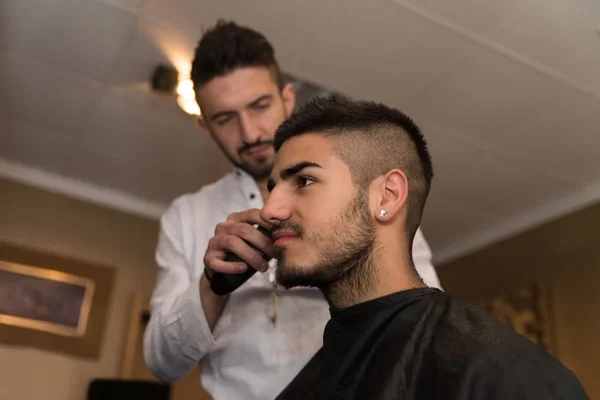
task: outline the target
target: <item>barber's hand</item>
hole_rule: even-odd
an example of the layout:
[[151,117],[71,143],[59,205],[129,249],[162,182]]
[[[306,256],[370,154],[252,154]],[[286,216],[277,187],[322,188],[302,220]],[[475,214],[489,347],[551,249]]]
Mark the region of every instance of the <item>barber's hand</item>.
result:
[[209,241],[207,250],[204,257],[204,264],[209,275],[214,272],[219,272],[227,274],[238,274],[244,272],[248,267],[242,262],[226,262],[222,260],[228,252],[234,253],[257,271],[264,272],[268,269],[268,264],[261,255],[249,246],[245,241],[272,257],[273,253],[272,240],[254,228],[253,224],[258,224],[270,231],[271,225],[260,218],[260,209],[252,209],[232,214],[226,220],[216,226],[215,234]]

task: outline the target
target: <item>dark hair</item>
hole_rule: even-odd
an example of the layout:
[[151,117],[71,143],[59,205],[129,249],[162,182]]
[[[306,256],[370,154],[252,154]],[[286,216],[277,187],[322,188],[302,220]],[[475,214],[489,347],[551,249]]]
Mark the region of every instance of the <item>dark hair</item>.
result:
[[324,97],[311,100],[291,115],[277,130],[274,141],[275,152],[290,138],[304,134],[315,134],[327,136],[335,136],[340,139],[335,146],[335,150],[348,167],[352,175],[353,182],[361,189],[366,189],[374,179],[392,169],[398,168],[406,174],[409,186],[408,201],[407,232],[414,234],[420,225],[422,214],[430,188],[433,175],[433,169],[426,141],[417,125],[407,116],[401,112],[379,103],[363,101],[352,101],[339,97]]
[[261,66],[272,70],[276,82],[280,89],[283,88],[283,78],[276,60],[274,49],[265,36],[258,32],[249,28],[240,26],[232,22],[219,20],[215,26],[205,31],[196,49],[191,71],[191,78],[196,89],[216,77],[225,75],[239,68]]

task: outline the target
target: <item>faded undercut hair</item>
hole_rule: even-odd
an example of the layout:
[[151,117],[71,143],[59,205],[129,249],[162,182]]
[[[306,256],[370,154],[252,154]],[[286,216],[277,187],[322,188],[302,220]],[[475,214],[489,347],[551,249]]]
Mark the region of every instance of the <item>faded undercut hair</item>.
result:
[[339,97],[315,98],[296,111],[280,126],[275,135],[274,145],[276,153],[286,141],[293,137],[305,134],[314,134],[335,137],[335,150],[340,158],[349,168],[353,182],[359,190],[366,190],[373,180],[393,169],[398,169],[404,172],[408,181],[408,195],[406,229],[411,243],[420,224],[427,197],[429,193],[433,174],[433,169],[426,141],[417,125],[406,114],[379,103],[364,101],[352,101]]

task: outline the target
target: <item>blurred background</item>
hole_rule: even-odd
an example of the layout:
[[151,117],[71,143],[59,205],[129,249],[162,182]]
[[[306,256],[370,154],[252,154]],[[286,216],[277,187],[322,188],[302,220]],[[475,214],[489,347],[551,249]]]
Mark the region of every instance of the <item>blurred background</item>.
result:
[[[420,125],[430,145],[436,174],[422,226],[445,290],[483,306],[549,350],[577,374],[592,399],[600,399],[600,385],[595,375],[600,367],[600,299],[597,293],[600,269],[600,4],[597,0],[371,0],[241,1],[169,0],[0,0],[0,240],[15,249],[105,266],[113,271],[104,305],[105,321],[97,326],[96,351],[58,351],[43,337],[18,340],[0,323],[0,399],[84,399],[91,381],[98,378],[149,379],[140,357],[139,340],[143,327],[146,301],[154,285],[156,270],[154,255],[160,215],[174,198],[220,178],[232,166],[207,134],[199,130],[182,93],[153,91],[151,80],[159,65],[175,69],[181,82],[188,79],[191,59],[202,30],[224,17],[259,30],[272,42],[285,77],[296,85],[301,100],[336,92],[354,98],[380,101],[405,111]],[[199,398],[197,373],[173,389],[172,398]]]

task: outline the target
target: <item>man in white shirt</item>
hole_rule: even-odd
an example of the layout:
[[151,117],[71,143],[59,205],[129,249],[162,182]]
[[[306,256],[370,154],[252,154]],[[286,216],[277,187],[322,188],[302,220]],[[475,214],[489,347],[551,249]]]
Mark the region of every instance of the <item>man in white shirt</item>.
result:
[[[202,188],[196,193],[183,195],[175,200],[162,217],[156,259],[159,268],[156,286],[151,299],[151,317],[144,336],[144,354],[148,367],[160,380],[173,381],[184,376],[199,362],[202,383],[213,399],[273,399],[281,392],[322,345],[322,331],[330,316],[328,304],[319,289],[299,288],[280,292],[274,283],[274,262],[267,264],[246,242],[273,256],[272,241],[250,225],[257,224],[270,228],[260,217],[260,211],[268,194],[266,187],[274,160],[273,137],[276,129],[294,110],[296,93],[290,84],[284,85],[272,46],[262,34],[233,23],[221,22],[206,32],[198,45],[192,67],[192,78],[202,115],[198,122],[212,137],[235,166],[234,170],[218,181]],[[231,274],[241,272],[247,268],[244,263],[223,262],[226,252],[233,252],[259,272],[230,295],[219,296],[212,292],[208,279],[216,272]],[[437,275],[431,261],[431,253],[420,229],[412,245],[416,269],[429,286],[440,287]]]

